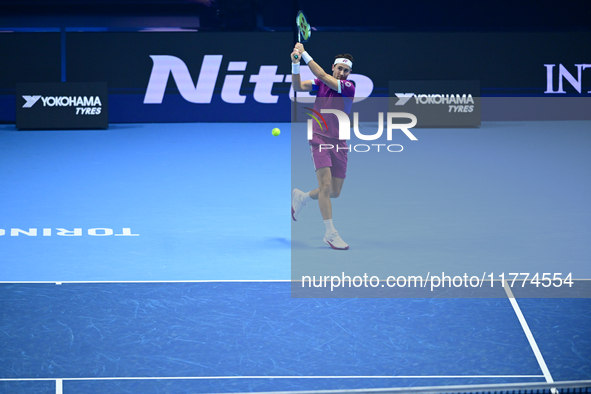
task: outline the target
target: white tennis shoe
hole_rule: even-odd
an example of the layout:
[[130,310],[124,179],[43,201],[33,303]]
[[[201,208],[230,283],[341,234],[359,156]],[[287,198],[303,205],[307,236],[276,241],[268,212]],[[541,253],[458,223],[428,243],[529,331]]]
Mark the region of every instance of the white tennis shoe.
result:
[[295,188],[292,192],[292,201],[291,208],[292,220],[297,221],[299,217],[301,211],[306,205],[306,204],[302,202],[301,198],[304,193],[300,190]]
[[345,243],[336,231],[332,233],[325,236],[323,241],[329,246],[333,249],[338,250],[347,250],[349,249],[349,245]]

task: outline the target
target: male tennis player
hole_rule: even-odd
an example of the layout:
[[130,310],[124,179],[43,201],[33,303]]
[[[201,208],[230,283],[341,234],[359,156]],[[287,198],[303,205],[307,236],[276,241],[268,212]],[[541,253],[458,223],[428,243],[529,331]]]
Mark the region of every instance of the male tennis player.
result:
[[[297,221],[301,211],[310,200],[318,200],[319,206],[326,229],[324,242],[332,248],[339,250],[349,250],[349,245],[344,242],[333,225],[331,198],[339,197],[346,177],[348,148],[345,140],[339,140],[339,128],[338,118],[333,114],[321,114],[326,122],[325,127],[313,123],[313,138],[309,141],[319,187],[306,193],[298,189],[294,189],[292,193],[292,220]],[[351,71],[353,58],[350,54],[340,54],[336,56],[332,69],[332,75],[326,73],[312,58],[305,50],[303,44],[297,43],[291,54],[292,66],[292,79],[294,91],[305,91],[318,90],[313,110],[319,114],[321,109],[336,109],[349,114],[355,93],[355,85],[347,79]],[[313,80],[301,81],[299,73],[299,62],[302,57],[317,78]],[[329,145],[334,148],[328,150]],[[297,60],[293,55],[298,55]]]

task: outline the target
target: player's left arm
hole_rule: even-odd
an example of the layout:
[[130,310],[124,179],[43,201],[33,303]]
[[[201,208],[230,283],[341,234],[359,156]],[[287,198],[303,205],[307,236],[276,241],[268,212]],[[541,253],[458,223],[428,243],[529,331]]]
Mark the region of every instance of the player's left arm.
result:
[[[323,82],[332,89],[339,92],[339,85],[340,81],[324,71],[321,66],[317,64],[313,59],[307,65],[309,66],[310,70],[317,78]],[[305,51],[304,46],[300,43],[296,43],[295,48],[298,49],[302,55]]]

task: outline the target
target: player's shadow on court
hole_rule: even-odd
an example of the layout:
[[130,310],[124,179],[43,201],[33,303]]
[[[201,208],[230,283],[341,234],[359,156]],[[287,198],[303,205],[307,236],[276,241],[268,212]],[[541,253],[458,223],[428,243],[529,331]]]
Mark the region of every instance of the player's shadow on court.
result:
[[291,248],[292,246],[292,241],[286,238],[282,237],[272,237],[267,239],[267,243],[268,243],[272,246],[283,248]]

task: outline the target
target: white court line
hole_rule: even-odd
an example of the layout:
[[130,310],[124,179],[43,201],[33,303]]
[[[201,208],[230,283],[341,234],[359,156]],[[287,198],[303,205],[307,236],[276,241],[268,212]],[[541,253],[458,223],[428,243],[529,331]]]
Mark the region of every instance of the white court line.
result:
[[248,283],[271,282],[292,282],[292,280],[286,279],[282,280],[174,280],[164,281],[160,280],[146,281],[79,281],[0,281],[0,284],[87,284],[127,283]]
[[528,340],[531,347],[537,360],[544,377],[548,383],[554,382],[549,370],[533,336],[533,335],[517,302],[508,283],[508,280],[505,280],[504,284],[504,288],[509,298],[509,300],[515,312]]
[[418,375],[396,376],[300,376],[271,376],[265,375],[263,376],[208,376],[186,377],[99,377],[75,378],[0,378],[0,381],[85,381],[96,380],[100,381],[119,380],[186,380],[229,379],[410,379],[435,379],[458,378],[534,378],[543,377],[543,375],[436,375],[432,376]]
[[[289,279],[283,279],[261,280],[253,279],[249,280],[231,279],[226,280],[148,280],[140,281],[142,280],[116,281],[112,280],[96,281],[59,281],[55,280],[51,281],[0,281],[0,284],[96,284],[123,283],[261,283],[284,282],[301,282],[300,279],[293,280]],[[582,282],[591,281],[591,279],[573,279],[573,281]],[[501,281],[500,279],[496,279],[493,281]]]
[[103,381],[126,380],[130,381],[147,380],[195,380],[218,379],[403,379],[407,378],[422,379],[461,378],[523,378],[542,377],[542,375],[474,375],[422,376],[407,376],[220,376],[198,377],[107,377],[85,378],[0,378],[0,381],[56,381],[56,394],[63,394],[63,381]]

